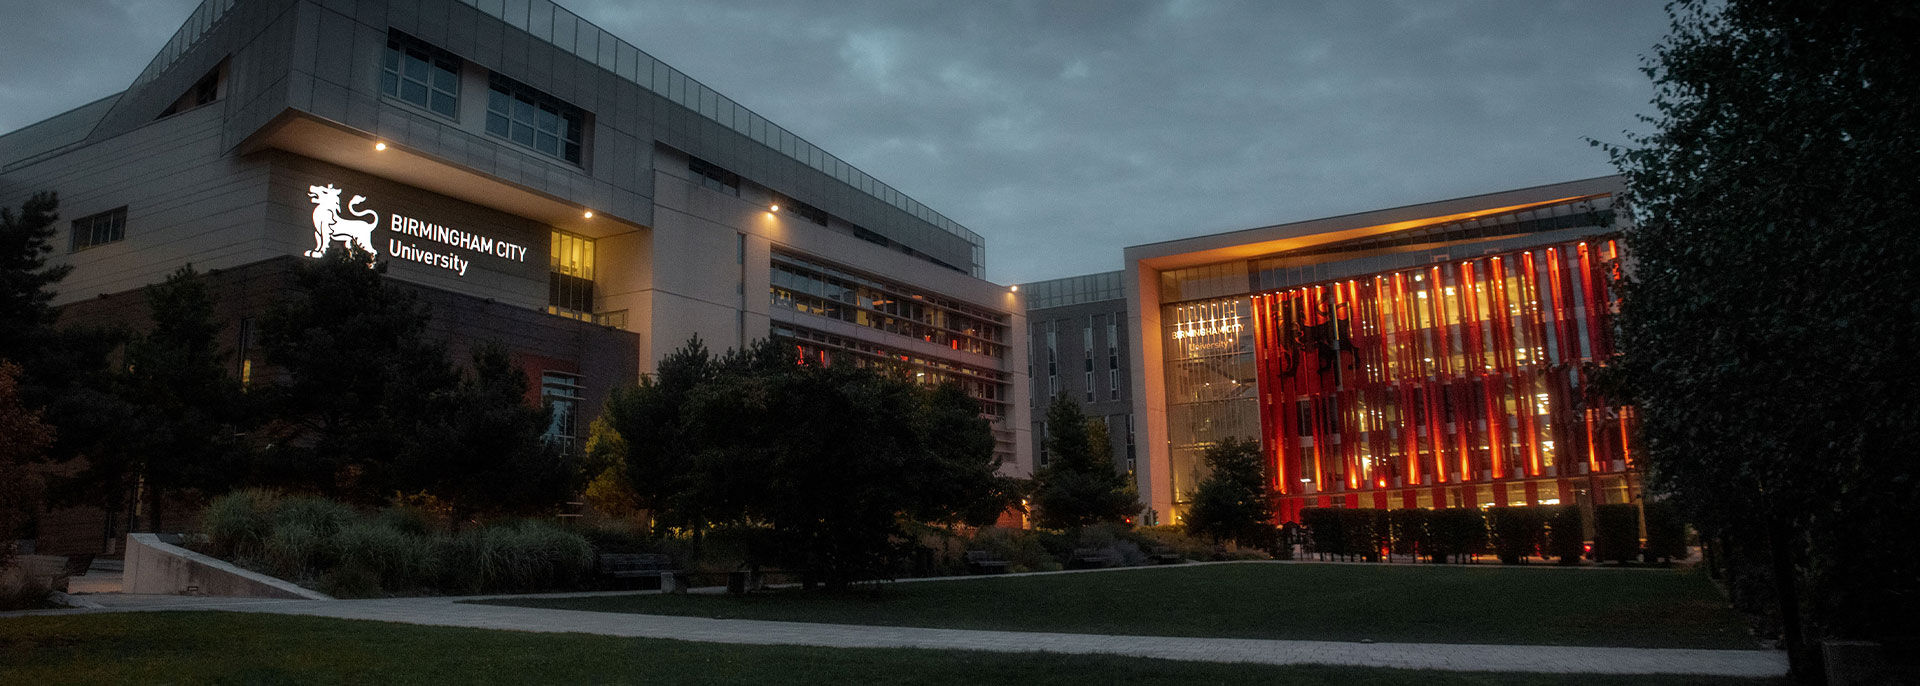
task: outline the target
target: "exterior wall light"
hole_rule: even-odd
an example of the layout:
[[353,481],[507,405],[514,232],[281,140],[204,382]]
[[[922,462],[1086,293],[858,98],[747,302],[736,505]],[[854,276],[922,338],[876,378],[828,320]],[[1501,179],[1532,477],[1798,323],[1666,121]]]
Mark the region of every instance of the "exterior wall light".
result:
[[376,142],[373,148],[377,151],[385,151],[388,147],[386,143],[382,142]]
[[586,210],[583,214],[583,218],[589,219],[593,218],[594,214],[593,210]]
[[781,207],[777,204],[772,204],[769,208],[769,212],[778,213]]
[[1015,292],[1016,294],[1019,290],[1019,287],[1016,283],[1015,285],[1010,286],[1010,292]]

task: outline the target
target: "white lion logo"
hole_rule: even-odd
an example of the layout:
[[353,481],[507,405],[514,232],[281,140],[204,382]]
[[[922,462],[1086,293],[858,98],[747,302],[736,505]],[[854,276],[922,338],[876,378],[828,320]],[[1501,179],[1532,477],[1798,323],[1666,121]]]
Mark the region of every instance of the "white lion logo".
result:
[[316,244],[314,249],[303,254],[309,257],[321,257],[333,241],[346,241],[351,245],[356,245],[374,256],[379,255],[372,244],[372,234],[378,225],[378,215],[374,211],[361,209],[356,206],[365,200],[364,196],[354,195],[347,206],[352,215],[371,218],[365,221],[341,217],[340,189],[330,184],[326,186],[309,186],[309,198],[316,206],[312,216]]

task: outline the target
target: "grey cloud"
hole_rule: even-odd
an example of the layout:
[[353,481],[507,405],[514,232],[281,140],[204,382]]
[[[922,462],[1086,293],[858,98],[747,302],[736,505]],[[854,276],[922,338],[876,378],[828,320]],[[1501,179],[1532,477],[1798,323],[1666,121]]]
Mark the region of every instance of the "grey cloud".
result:
[[[1665,30],[1658,3],[1173,1],[955,2],[876,0],[805,4],[781,0],[563,0],[563,5],[987,237],[990,279],[1024,281],[1115,268],[1126,245],[1600,175],[1612,171],[1582,137],[1617,140],[1652,94],[1637,64]],[[0,128],[10,129],[124,87],[191,5],[184,0],[154,5],[175,8],[169,20],[138,23],[153,7],[130,8],[96,1],[44,7],[4,30],[19,37],[45,33],[39,47],[3,47],[9,75],[0,85]],[[21,110],[23,100],[79,91],[65,107]],[[129,46],[111,54],[59,48],[72,40]]]

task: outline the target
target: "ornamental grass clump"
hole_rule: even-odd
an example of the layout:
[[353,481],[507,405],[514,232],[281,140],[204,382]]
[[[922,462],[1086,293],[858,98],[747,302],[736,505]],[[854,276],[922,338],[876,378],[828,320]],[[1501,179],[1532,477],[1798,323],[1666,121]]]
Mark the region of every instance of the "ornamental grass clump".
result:
[[242,489],[214,499],[203,511],[201,519],[202,531],[207,535],[207,551],[215,556],[236,560],[258,560],[263,557],[265,545],[274,528],[273,512],[279,501],[279,495],[263,489]]
[[474,568],[479,570],[478,591],[497,591],[569,588],[579,585],[593,566],[593,550],[584,537],[549,524],[532,520],[523,520],[484,528],[477,531],[472,545],[455,547],[474,556]]
[[594,549],[583,536],[539,520],[512,521],[451,532],[428,512],[401,506],[366,515],[338,502],[311,496],[286,496],[263,490],[242,490],[217,499],[203,512],[204,551],[253,569],[315,587],[338,597],[364,597],[391,594],[452,593],[568,589],[580,587],[593,567]]
[[437,576],[438,560],[431,540],[426,536],[401,530],[384,521],[370,519],[351,524],[341,529],[332,539],[332,549],[338,560],[334,575],[341,586],[370,585],[373,589],[394,592],[417,592],[431,588]]

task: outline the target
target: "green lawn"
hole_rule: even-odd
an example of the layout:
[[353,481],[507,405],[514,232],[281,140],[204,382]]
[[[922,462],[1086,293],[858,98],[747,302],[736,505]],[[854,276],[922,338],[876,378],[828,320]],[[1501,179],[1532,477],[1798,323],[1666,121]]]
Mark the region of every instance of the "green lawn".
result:
[[1235,564],[1131,569],[1110,572],[892,584],[876,594],[770,593],[749,596],[653,595],[496,601],[503,604],[583,610],[854,624],[1141,635],[1454,643],[1541,644],[1644,647],[1757,649],[1740,618],[1701,574],[1678,570],[1529,569],[1450,565]]
[[667,640],[430,627],[354,620],[214,612],[172,612],[0,618],[0,683],[45,685],[117,683],[488,684],[570,683],[831,684],[862,683],[911,684],[1191,684],[1195,683],[1388,684],[1439,686],[1474,684],[1541,684],[1706,686],[1712,684],[1774,684],[1778,681],[1684,677],[1620,677],[1528,675],[1324,667],[1283,667],[1197,663],[1122,657],[1009,654],[903,649],[842,649],[711,644]]

